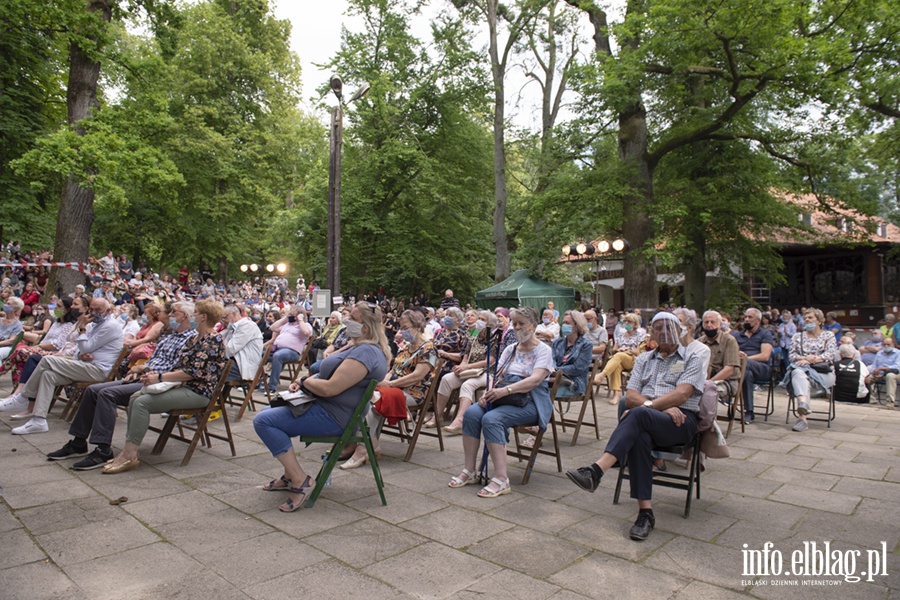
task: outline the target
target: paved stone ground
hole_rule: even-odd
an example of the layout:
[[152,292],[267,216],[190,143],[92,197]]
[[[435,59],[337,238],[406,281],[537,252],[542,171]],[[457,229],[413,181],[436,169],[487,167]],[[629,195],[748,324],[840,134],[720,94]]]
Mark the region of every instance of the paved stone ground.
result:
[[[67,441],[67,425],[51,415],[49,434],[10,436],[8,418],[0,417],[0,591],[0,598],[54,599],[141,598],[500,598],[776,598],[814,597],[900,599],[900,464],[900,412],[876,406],[841,406],[831,430],[817,422],[804,434],[792,433],[784,423],[786,397],[778,395],[775,415],[730,436],[732,459],[709,461],[690,519],[682,519],[683,491],[654,488],[657,529],[645,543],[632,542],[626,535],[637,511],[632,499],[613,505],[613,476],[594,494],[583,493],[557,472],[551,458],[541,456],[528,486],[519,485],[522,468],[512,466],[513,493],[493,500],[478,499],[475,486],[454,490],[446,482],[462,468],[460,438],[451,438],[440,453],[435,440],[423,438],[409,464],[400,459],[406,447],[386,437],[381,462],[389,505],[381,507],[369,467],[338,473],[314,508],[283,515],[277,509],[281,494],[265,493],[258,486],[279,474],[278,465],[253,433],[252,414],[236,425],[237,457],[232,458],[223,442],[197,452],[187,467],[179,467],[186,445],[172,441],[162,456],[149,456],[155,433],[145,439],[144,463],[136,472],[103,476],[99,470],[77,473],[44,457]],[[854,572],[867,570],[866,551],[886,546],[887,575],[849,584],[840,577],[743,577],[743,546],[760,550],[767,541],[783,556],[783,570],[791,570],[791,553],[814,541],[820,549],[827,541],[846,558],[862,550]],[[601,399],[602,441],[583,435],[574,448],[563,435],[564,469],[596,460],[613,425],[614,408]],[[301,450],[301,462],[315,473],[323,447]],[[836,587],[775,585],[842,582]],[[125,420],[117,428],[116,445],[121,448]],[[115,507],[109,501],[122,495],[129,501]]]

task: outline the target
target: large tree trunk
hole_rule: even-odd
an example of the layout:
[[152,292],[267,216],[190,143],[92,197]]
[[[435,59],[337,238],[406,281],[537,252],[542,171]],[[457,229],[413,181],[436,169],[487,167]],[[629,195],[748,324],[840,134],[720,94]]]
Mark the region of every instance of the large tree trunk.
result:
[[705,288],[707,268],[705,237],[701,234],[693,237],[693,243],[689,258],[686,262],[684,269],[685,278],[684,283],[684,304],[701,314],[705,309]]
[[[653,236],[653,226],[648,212],[653,202],[653,172],[648,157],[648,134],[645,109],[640,96],[640,90],[633,90],[634,97],[629,106],[619,113],[618,152],[625,184],[634,192],[625,198],[623,209],[624,216],[623,235],[630,247],[624,254],[624,287],[626,308],[642,308],[649,309],[658,307],[657,271],[655,260],[648,252]],[[595,2],[583,0],[566,0],[568,4],[585,11],[589,15],[594,31],[595,52],[601,60],[614,60],[610,43],[606,13]],[[633,37],[625,38],[625,42],[633,51],[639,44],[639,40]],[[639,10],[640,1],[628,2],[627,10]]]
[[[72,174],[67,179],[62,193],[58,215],[53,261],[86,262],[88,258],[91,230],[94,217],[93,207],[94,191],[81,186],[76,175]],[[74,41],[70,46],[70,66],[67,93],[68,124],[81,136],[84,130],[78,125],[81,120],[89,116],[92,110],[98,106],[97,87],[101,64],[89,57],[91,56]],[[84,275],[74,270],[53,267],[47,286],[47,294],[72,292],[76,284],[84,282]],[[111,8],[108,0],[88,0],[87,11],[104,24],[111,20]],[[92,36],[92,40],[99,50],[100,43]]]
[[487,7],[489,30],[489,49],[494,87],[494,119],[493,123],[495,202],[493,218],[493,240],[496,255],[495,272],[495,281],[501,281],[509,276],[511,268],[511,262],[505,217],[507,202],[506,167],[505,146],[505,102],[504,79],[505,64],[501,62],[498,44],[498,0],[487,0]]
[[658,306],[657,271],[654,257],[649,255],[650,246],[653,236],[653,226],[648,212],[653,201],[652,171],[647,159],[647,133],[646,114],[643,106],[639,101],[632,111],[619,115],[618,149],[620,161],[623,162],[625,182],[634,192],[627,197],[624,206],[624,216],[623,235],[629,246],[624,255],[624,287],[626,308],[654,309]]

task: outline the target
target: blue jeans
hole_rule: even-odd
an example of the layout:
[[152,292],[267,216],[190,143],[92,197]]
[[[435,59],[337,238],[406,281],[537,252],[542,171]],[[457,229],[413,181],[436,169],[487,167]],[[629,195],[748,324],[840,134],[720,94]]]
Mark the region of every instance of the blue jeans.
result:
[[319,373],[320,367],[322,361],[320,360],[312,363],[309,368],[309,374],[311,375],[315,375]]
[[315,403],[300,417],[294,416],[290,407],[283,406],[263,409],[255,416],[253,423],[256,433],[270,451],[276,457],[293,449],[291,437],[307,435],[326,436],[338,436],[343,433],[344,427],[336,422],[333,417]]
[[532,398],[525,407],[520,407],[508,405],[496,407],[489,411],[482,408],[476,403],[471,406],[465,411],[463,419],[463,434],[478,439],[484,434],[484,438],[487,443],[508,444],[508,429],[514,426],[534,424],[538,423],[538,414],[537,407]]
[[269,359],[271,363],[271,371],[268,386],[270,391],[276,391],[284,363],[297,361],[300,357],[298,352],[288,348],[280,348],[272,352]]

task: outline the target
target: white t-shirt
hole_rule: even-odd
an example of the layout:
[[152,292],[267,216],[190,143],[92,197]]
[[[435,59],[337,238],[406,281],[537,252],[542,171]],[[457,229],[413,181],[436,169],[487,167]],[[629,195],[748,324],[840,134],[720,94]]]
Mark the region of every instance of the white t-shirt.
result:
[[535,369],[546,369],[549,376],[555,369],[551,347],[541,342],[535,349],[526,352],[518,349],[518,344],[511,345],[504,350],[499,361],[498,378],[502,378],[503,374],[515,375],[525,378],[530,376]]

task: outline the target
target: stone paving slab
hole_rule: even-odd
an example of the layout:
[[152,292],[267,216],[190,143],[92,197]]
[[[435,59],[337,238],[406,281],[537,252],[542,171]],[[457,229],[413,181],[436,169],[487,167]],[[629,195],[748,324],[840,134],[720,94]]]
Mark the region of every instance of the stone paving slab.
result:
[[[643,544],[627,538],[637,510],[625,484],[620,504],[612,504],[615,471],[593,495],[573,486],[549,457],[539,457],[529,485],[520,485],[523,464],[509,463],[513,493],[489,501],[476,497],[477,485],[453,490],[446,484],[463,466],[460,437],[448,437],[441,453],[436,439],[422,438],[410,462],[403,462],[406,447],[393,438],[383,439],[381,463],[389,505],[381,506],[370,468],[336,472],[313,509],[286,514],[276,510],[285,494],[263,492],[259,486],[280,474],[279,466],[254,434],[251,414],[234,425],[237,457],[219,440],[210,448],[198,448],[188,467],[180,467],[186,445],[173,440],[159,457],[148,454],[156,434],[147,435],[140,469],[114,476],[68,470],[72,461],[48,462],[45,455],[68,441],[67,428],[54,411],[47,435],[10,436],[8,415],[0,413],[0,597],[72,600],[114,598],[166,599],[329,598],[503,598],[532,599],[637,598],[714,599],[759,598],[900,598],[900,412],[876,406],[840,406],[831,430],[817,422],[804,434],[795,434],[782,422],[787,399],[778,392],[775,415],[731,434],[731,459],[708,461],[690,519],[683,519],[684,491],[654,488],[657,528]],[[828,543],[843,552],[865,552],[886,542],[889,575],[869,582],[810,587],[808,577],[755,578],[743,576],[745,550],[760,550],[768,542],[787,559],[806,543]],[[601,440],[584,433],[573,448],[569,434],[559,435],[565,470],[599,458],[614,422],[615,408],[600,401]],[[315,473],[324,447],[298,445],[301,465]],[[119,420],[113,447],[122,448],[125,420]],[[116,507],[108,502],[123,495],[129,500]]]

